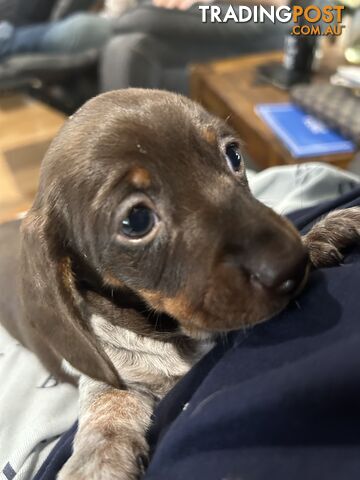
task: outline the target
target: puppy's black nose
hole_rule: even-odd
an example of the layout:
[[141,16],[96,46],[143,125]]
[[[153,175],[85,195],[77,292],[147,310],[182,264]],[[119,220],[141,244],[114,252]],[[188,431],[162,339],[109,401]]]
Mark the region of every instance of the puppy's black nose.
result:
[[246,263],[245,268],[248,272],[252,281],[260,284],[267,289],[281,295],[289,295],[295,292],[301,284],[307,272],[309,260],[307,250],[302,247],[297,247],[293,252],[289,252],[279,256],[278,254],[273,255],[270,251],[268,255],[253,259]]
[[279,295],[290,295],[296,292],[302,283],[307,272],[309,261],[308,253],[305,247],[298,241],[291,241],[280,242],[253,242],[252,246],[248,245],[246,249],[240,246],[234,246],[231,248],[232,252],[226,256],[226,261],[230,263],[237,269],[245,274],[255,286],[260,286],[273,293]]

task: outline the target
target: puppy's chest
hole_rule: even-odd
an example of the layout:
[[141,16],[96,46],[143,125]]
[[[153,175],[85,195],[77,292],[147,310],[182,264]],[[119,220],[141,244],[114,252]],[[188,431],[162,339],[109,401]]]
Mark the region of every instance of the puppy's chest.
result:
[[210,349],[212,345],[199,342],[196,346],[186,353],[182,352],[174,343],[154,339],[140,335],[121,327],[113,325],[104,318],[97,315],[92,315],[90,322],[95,334],[103,344],[107,353],[122,377],[125,381],[146,383],[152,379],[154,381],[162,377],[174,377],[178,378],[186,374],[191,367]]

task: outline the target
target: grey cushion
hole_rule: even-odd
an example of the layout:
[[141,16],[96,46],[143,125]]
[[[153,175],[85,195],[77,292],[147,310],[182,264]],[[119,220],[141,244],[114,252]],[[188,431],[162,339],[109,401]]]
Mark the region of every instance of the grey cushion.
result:
[[93,65],[96,65],[99,53],[97,50],[87,50],[89,51],[75,54],[32,54],[16,55],[11,57],[0,63],[0,89],[13,88],[28,84],[32,84],[37,81],[41,81],[60,80],[68,76],[72,72],[79,72]]

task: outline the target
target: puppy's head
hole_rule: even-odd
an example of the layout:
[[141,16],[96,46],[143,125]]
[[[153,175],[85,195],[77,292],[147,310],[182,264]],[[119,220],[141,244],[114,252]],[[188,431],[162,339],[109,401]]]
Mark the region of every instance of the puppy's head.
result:
[[[24,226],[25,244],[28,233],[41,232],[41,242],[49,246],[50,263],[66,262],[77,296],[80,283],[82,290],[109,291],[115,296],[123,292],[138,300],[146,311],[154,310],[175,320],[179,331],[195,337],[255,324],[271,316],[285,306],[304,281],[307,265],[307,256],[297,232],[288,222],[254,199],[248,188],[239,140],[229,127],[186,98],[166,92],[138,90],[123,90],[102,95],[90,101],[69,120],[50,148],[43,163],[40,186],[36,201]],[[147,314],[143,314],[143,322],[147,323]]]

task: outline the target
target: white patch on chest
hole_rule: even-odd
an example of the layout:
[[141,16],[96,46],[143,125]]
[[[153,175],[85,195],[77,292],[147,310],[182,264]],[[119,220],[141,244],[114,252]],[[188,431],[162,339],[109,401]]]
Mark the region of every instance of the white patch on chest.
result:
[[[175,377],[183,376],[201,356],[205,353],[203,344],[199,344],[198,350],[192,355],[186,358],[179,353],[177,349],[172,343],[154,339],[137,334],[119,326],[115,326],[102,317],[97,315],[93,315],[90,320],[91,325],[95,333],[104,344],[104,348],[122,377],[132,381],[137,381],[144,380],[145,375],[157,375],[169,377]],[[212,347],[209,344],[207,350]]]

